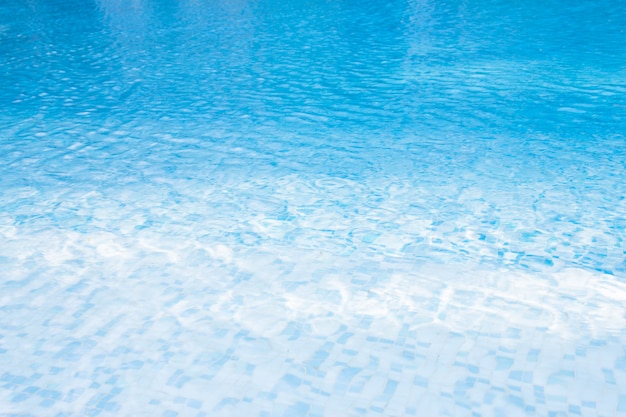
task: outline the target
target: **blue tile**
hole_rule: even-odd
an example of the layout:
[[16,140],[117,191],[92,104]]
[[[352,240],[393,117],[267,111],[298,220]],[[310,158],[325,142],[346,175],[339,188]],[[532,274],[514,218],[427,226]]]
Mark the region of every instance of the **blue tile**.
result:
[[292,374],[287,374],[283,376],[282,381],[283,381],[289,386],[294,388],[300,386],[302,382],[302,380],[296,376]]
[[11,401],[15,403],[24,401],[25,400],[29,398],[29,395],[24,393],[17,393],[12,397]]
[[569,414],[574,415],[582,415],[580,407],[575,405],[569,405],[568,410]]
[[310,404],[303,402],[297,402],[296,404],[289,406],[283,415],[283,417],[302,417],[306,416],[310,408]]
[[500,356],[496,356],[496,360],[497,362],[495,370],[505,370],[510,369],[514,362],[512,358],[504,357]]
[[626,412],[626,395],[620,395],[617,409],[618,412]]
[[190,399],[187,401],[187,405],[192,408],[196,409],[200,409],[202,406],[202,401],[197,400],[193,399]]

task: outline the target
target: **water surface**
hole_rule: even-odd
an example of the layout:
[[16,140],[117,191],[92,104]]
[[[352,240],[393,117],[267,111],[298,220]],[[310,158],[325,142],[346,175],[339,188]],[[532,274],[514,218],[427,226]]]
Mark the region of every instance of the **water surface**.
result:
[[626,33],[626,8],[616,1],[436,1],[236,1],[2,0],[0,9],[0,416],[416,416],[626,415],[626,199]]

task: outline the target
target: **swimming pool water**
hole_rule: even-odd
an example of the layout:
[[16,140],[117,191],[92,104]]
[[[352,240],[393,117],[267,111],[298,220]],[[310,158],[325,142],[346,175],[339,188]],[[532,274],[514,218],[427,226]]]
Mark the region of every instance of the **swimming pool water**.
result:
[[0,416],[280,416],[626,416],[626,42],[626,7],[617,1],[392,0],[388,1],[161,0],[0,0]]

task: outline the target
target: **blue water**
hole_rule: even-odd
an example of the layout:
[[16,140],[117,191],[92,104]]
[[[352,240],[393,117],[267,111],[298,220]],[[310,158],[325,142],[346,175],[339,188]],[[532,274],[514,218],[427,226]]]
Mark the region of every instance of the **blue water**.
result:
[[614,0],[473,1],[172,0],[0,0],[0,416],[261,416],[626,416],[626,5]]

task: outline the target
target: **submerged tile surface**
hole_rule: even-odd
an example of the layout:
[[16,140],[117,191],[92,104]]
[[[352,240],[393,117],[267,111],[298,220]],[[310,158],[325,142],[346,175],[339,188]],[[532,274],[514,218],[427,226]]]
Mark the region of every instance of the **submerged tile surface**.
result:
[[34,0],[26,3],[0,2],[0,370],[0,416],[316,417],[329,416],[626,416],[626,140],[624,7],[615,2],[474,2],[462,5],[452,1],[271,2]]

